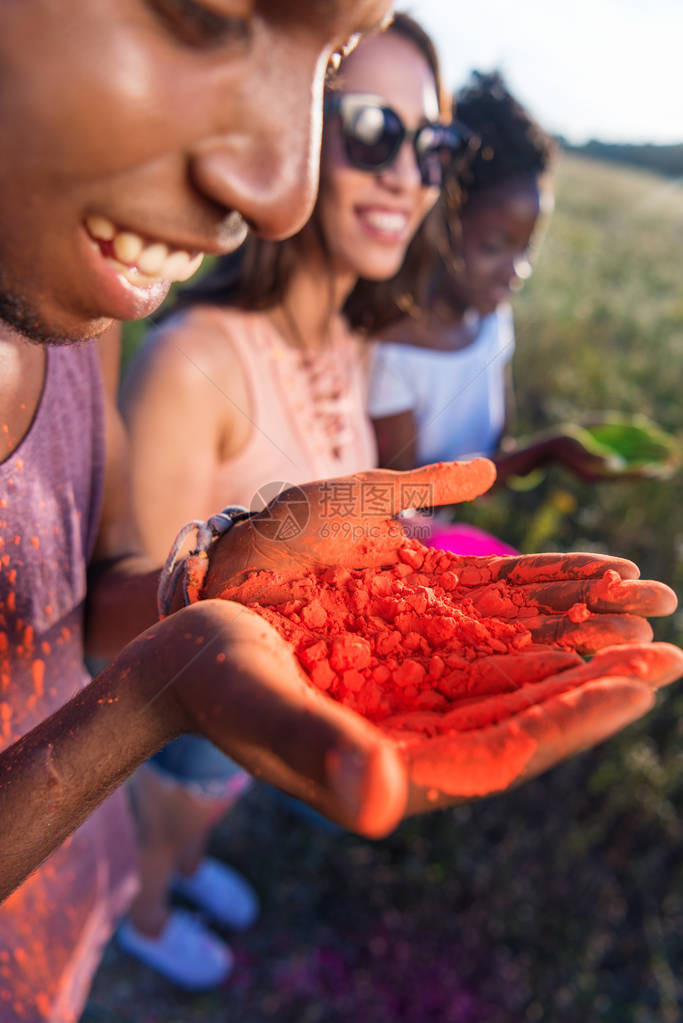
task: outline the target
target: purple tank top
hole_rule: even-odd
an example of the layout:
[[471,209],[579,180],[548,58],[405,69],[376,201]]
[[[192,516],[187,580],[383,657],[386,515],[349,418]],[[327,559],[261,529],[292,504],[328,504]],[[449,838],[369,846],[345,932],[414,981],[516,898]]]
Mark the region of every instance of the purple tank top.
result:
[[[11,744],[62,705],[89,680],[83,657],[83,621],[87,568],[96,537],[104,482],[104,404],[97,352],[93,345],[48,348],[44,390],[30,430],[13,454],[0,467],[0,750]],[[132,831],[122,791],[114,794],[0,908],[0,1021],[67,1023],[78,1020],[101,949],[110,934],[114,916],[121,911],[134,889]]]

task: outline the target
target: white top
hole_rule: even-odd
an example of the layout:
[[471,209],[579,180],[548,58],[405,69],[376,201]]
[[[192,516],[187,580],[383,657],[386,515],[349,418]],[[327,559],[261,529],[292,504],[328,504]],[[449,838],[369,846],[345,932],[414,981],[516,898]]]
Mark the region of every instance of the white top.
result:
[[417,424],[417,460],[420,465],[494,452],[504,428],[505,412],[505,367],[514,353],[514,333],[512,311],[509,305],[502,305],[493,313],[481,319],[479,329],[473,342],[464,348],[448,351],[398,343],[376,342],[371,356],[368,412],[372,418],[381,418],[412,410]]

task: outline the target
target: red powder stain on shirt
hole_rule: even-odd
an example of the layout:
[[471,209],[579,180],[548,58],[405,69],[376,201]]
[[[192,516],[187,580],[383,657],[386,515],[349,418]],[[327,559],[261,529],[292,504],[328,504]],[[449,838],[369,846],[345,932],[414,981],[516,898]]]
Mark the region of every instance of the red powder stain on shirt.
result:
[[24,629],[23,634],[23,646],[26,653],[30,656],[34,643],[34,630],[31,625],[27,625]]
[[44,682],[45,664],[42,659],[37,658],[32,661],[32,674],[34,685],[35,693],[38,698],[42,698],[44,691]]
[[3,701],[0,705],[0,734],[6,739],[11,736],[11,727],[12,709],[9,703]]
[[52,1000],[49,995],[43,992],[38,992],[35,996],[35,1001],[36,1007],[41,1014],[47,1019],[52,1008]]
[[38,549],[40,546],[40,539],[39,537],[35,535],[31,537],[31,543],[34,548],[34,549]]

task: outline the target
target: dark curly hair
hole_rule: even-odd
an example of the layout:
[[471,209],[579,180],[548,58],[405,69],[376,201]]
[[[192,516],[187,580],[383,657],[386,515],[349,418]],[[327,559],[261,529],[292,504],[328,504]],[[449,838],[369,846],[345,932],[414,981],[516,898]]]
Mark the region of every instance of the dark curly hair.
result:
[[496,71],[486,73],[474,70],[471,75],[469,82],[455,94],[454,101],[458,120],[465,124],[480,141],[468,163],[460,170],[459,181],[466,195],[523,177],[538,176],[548,170],[555,154],[556,144],[511,94],[500,72]]
[[551,167],[556,148],[555,143],[510,93],[500,72],[484,73],[474,70],[467,84],[453,96],[455,119],[470,130],[475,139],[463,157],[454,164],[452,178],[446,185],[438,202],[409,245],[402,268],[392,280],[373,283],[360,280],[348,300],[345,311],[352,322],[369,333],[387,331],[401,319],[421,319],[426,311],[432,319],[451,318],[457,289],[454,285],[461,263],[461,216],[469,200],[489,188],[530,177],[537,177]]

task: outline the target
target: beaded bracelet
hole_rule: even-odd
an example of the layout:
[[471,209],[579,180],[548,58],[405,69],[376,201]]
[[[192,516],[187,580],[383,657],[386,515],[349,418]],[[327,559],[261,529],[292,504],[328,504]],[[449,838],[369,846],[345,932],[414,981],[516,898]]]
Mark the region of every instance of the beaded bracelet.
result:
[[[193,520],[185,525],[178,534],[171,548],[161,573],[157,593],[157,605],[160,619],[167,617],[171,609],[179,578],[182,574],[183,594],[185,605],[192,604],[199,600],[209,567],[208,551],[213,543],[232,528],[235,523],[250,517],[252,512],[241,506],[228,506],[205,522],[201,520]],[[179,551],[192,531],[196,531],[196,546],[185,558],[178,559]]]

